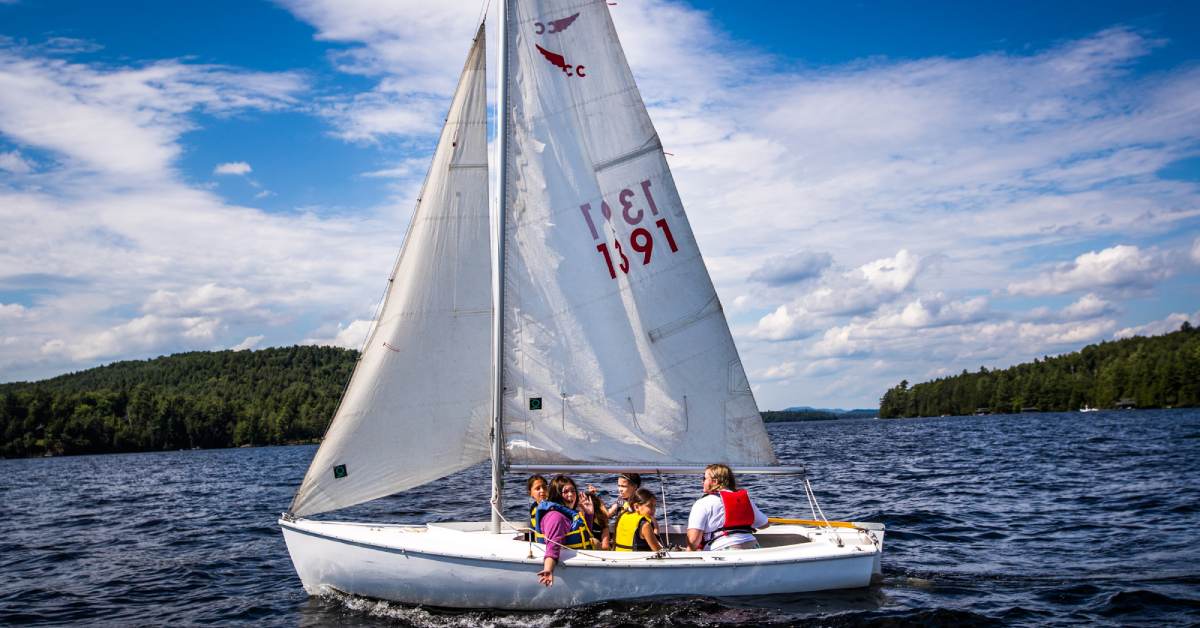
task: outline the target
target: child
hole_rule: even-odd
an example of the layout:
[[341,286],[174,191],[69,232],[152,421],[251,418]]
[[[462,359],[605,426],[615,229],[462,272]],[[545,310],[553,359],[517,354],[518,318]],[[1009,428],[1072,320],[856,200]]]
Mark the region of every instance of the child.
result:
[[607,512],[599,496],[589,492],[581,495],[578,501],[580,508],[588,522],[594,539],[598,544],[598,549],[605,550],[611,550],[611,533],[609,529],[609,522]]
[[527,481],[527,488],[529,496],[532,501],[529,512],[530,516],[530,525],[533,530],[535,535],[538,528],[538,512],[537,507],[539,503],[547,498],[547,481],[541,474],[534,474]]
[[662,549],[662,545],[658,539],[655,521],[656,499],[653,493],[646,489],[638,489],[629,497],[628,502],[633,511],[621,515],[618,521],[616,529],[615,547],[616,551],[658,551]]

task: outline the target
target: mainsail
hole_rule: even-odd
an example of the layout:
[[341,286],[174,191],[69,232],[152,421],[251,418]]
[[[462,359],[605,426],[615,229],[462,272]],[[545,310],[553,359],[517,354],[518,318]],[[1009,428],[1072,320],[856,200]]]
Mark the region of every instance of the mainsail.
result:
[[514,1],[508,34],[512,43],[506,70],[511,136],[503,174],[507,184],[504,269],[503,424],[507,462],[521,464],[584,464],[588,463],[698,465],[717,461],[753,467],[777,463],[717,296],[698,249],[658,139],[626,61],[604,0]]
[[340,406],[292,504],[291,514],[305,516],[349,506],[419,485],[481,462],[489,457],[491,304],[484,33],[481,25],[463,72],[379,315]]

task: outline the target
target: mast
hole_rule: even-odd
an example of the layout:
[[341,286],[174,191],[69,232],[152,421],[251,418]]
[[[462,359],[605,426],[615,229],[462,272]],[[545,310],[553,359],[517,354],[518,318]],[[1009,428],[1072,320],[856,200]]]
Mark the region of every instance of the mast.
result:
[[507,196],[508,128],[508,101],[507,78],[509,62],[509,0],[501,0],[498,7],[500,28],[499,51],[500,58],[497,101],[497,146],[499,171],[497,213],[493,231],[496,244],[494,248],[496,257],[493,261],[493,337],[492,364],[494,372],[492,396],[493,407],[492,440],[492,494],[491,533],[500,534],[500,513],[503,507],[503,423],[503,355],[504,277],[506,204]]

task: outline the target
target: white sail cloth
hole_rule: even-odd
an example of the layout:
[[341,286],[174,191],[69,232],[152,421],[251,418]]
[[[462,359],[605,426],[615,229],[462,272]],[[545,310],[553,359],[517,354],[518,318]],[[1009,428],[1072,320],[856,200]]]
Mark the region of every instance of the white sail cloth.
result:
[[305,516],[357,504],[431,481],[488,459],[491,415],[491,261],[489,226],[484,35],[481,27],[463,72],[387,292],[384,305],[332,423],[289,510],[296,516]]
[[505,175],[508,186],[504,283],[504,430],[508,463],[626,463],[772,465],[776,462],[723,312],[695,241],[656,134],[637,89],[603,0],[511,0],[509,79],[511,140]]

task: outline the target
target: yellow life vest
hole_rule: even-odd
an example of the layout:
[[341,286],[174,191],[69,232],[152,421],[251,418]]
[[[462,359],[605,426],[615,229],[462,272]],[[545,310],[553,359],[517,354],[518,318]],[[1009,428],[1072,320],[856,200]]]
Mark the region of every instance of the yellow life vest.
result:
[[530,510],[530,526],[532,530],[532,534],[533,540],[539,543],[545,543],[544,538],[540,531],[540,514],[538,507],[538,502],[532,502]]
[[640,533],[641,527],[644,523],[651,523],[647,517],[637,512],[621,512],[616,525],[615,551],[653,551]]

